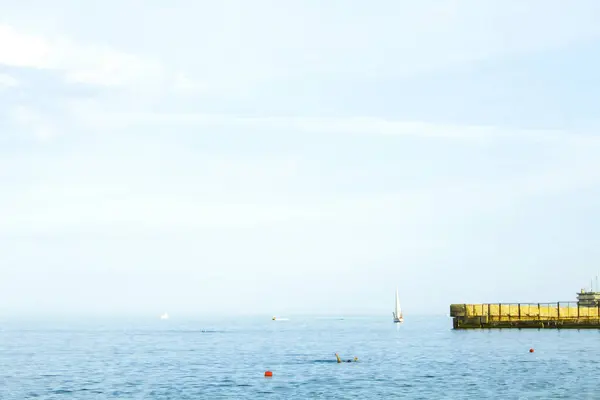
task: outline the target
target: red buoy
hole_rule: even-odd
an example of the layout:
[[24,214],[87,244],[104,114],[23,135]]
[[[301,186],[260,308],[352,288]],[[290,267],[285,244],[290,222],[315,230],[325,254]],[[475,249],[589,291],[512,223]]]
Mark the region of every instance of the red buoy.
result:
[[532,353],[534,352],[534,349],[532,348],[530,348],[529,352]]
[[264,374],[265,377],[272,377],[273,375],[272,371],[266,371]]

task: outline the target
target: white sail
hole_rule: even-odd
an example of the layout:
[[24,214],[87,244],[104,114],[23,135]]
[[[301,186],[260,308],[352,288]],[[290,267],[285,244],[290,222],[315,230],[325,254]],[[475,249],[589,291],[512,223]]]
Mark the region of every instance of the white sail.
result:
[[395,310],[393,313],[394,318],[394,322],[403,322],[403,317],[398,295],[398,291],[396,288],[395,305]]

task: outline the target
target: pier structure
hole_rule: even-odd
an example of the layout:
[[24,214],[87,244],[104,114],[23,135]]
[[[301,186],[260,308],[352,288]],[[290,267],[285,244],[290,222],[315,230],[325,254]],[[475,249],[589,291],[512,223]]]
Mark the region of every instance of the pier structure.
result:
[[577,301],[569,301],[550,303],[493,303],[471,304],[450,304],[450,315],[453,319],[453,329],[509,328],[520,328],[593,329],[600,329],[600,291],[587,291],[582,289],[577,295]]

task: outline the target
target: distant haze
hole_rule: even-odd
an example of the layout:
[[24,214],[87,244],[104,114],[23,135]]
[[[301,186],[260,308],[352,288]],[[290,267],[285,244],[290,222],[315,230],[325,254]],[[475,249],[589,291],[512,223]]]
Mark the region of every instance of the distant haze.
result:
[[405,314],[446,314],[452,302],[537,302],[569,300],[600,271],[600,143],[598,113],[600,101],[600,3],[596,1],[459,2],[411,1],[224,1],[220,2],[176,1],[161,6],[156,2],[112,1],[78,4],[61,0],[3,4],[0,20],[0,315],[100,315],[181,316],[224,315],[365,314],[391,317],[397,287]]

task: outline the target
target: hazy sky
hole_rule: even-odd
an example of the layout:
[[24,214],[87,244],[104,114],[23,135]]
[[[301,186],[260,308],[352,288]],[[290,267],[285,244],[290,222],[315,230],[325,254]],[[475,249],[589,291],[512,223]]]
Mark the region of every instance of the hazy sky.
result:
[[447,313],[450,302],[570,301],[600,268],[600,27],[599,1],[340,1],[119,1],[85,2],[73,0],[1,2],[0,21],[0,314],[134,314],[156,316],[167,310],[171,315],[236,314],[380,314],[391,318],[397,286],[406,314]]

